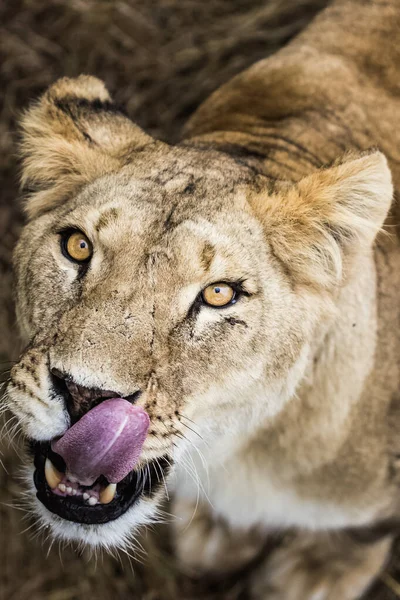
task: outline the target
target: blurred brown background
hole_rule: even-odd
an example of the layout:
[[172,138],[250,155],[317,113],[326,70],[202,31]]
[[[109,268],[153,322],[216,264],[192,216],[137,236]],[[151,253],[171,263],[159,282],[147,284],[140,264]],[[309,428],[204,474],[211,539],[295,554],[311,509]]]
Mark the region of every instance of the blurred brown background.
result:
[[[15,123],[21,110],[48,85],[60,76],[90,73],[103,79],[118,102],[126,107],[128,114],[151,134],[169,141],[177,140],[183,122],[210,92],[242,69],[279,48],[307,24],[329,0],[0,0],[0,357],[0,367],[4,380],[18,350],[12,302],[10,262],[11,254],[22,220],[17,191],[18,174]],[[4,465],[0,470],[0,600],[124,600],[130,598],[149,600],[171,600],[195,598],[246,600],[246,579],[213,588],[205,582],[196,583],[180,574],[168,549],[168,531],[166,525],[144,536],[147,558],[139,557],[144,563],[130,563],[127,557],[100,556],[96,559],[70,549],[60,549],[42,540],[46,535],[36,538],[34,529],[25,530],[32,525],[19,506],[23,486],[18,479],[18,457],[16,449],[10,446],[3,431],[0,457]],[[379,584],[369,595],[369,600],[392,600],[400,597],[400,585],[396,567],[397,562],[395,557]]]

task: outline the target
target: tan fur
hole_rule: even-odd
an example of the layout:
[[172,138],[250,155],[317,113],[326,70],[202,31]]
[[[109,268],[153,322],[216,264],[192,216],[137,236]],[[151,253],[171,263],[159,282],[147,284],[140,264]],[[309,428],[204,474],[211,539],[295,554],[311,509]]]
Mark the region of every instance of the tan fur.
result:
[[[254,575],[253,597],[292,600],[353,600],[368,586],[384,563],[390,544],[390,526],[379,541],[359,547],[347,541],[350,532],[367,532],[399,519],[398,462],[400,244],[398,234],[399,212],[391,194],[400,181],[400,141],[394,116],[399,112],[399,48],[393,41],[400,27],[400,10],[395,2],[336,1],[300,36],[274,57],[261,61],[217,91],[197,112],[188,125],[183,143],[173,147],[150,139],[112,106],[102,83],[87,77],[57,82],[23,118],[23,182],[32,189],[27,204],[28,221],[15,254],[19,324],[29,346],[12,372],[8,401],[28,436],[45,441],[64,432],[69,423],[61,398],[52,394],[49,367],[69,373],[80,385],[116,390],[124,396],[141,389],[140,402],[150,414],[151,426],[141,462],[167,454],[176,462],[168,481],[185,513],[176,540],[187,565],[223,572],[226,549],[242,534],[244,552],[228,559],[232,568],[254,556],[248,533],[256,530],[255,550],[271,529],[307,531],[295,536]],[[112,526],[85,529],[55,520],[36,503],[39,515],[60,537],[110,544],[120,543],[129,528],[150,520],[160,495],[151,501],[143,500]],[[78,280],[76,267],[61,255],[58,232],[67,226],[82,229],[93,243],[94,255],[87,274]],[[212,282],[241,280],[246,292],[232,307],[191,309],[200,291]],[[191,520],[189,514],[200,501],[203,518]]]
[[127,159],[124,155],[125,148],[131,151],[153,140],[121,114],[117,114],[112,121],[111,128],[108,118],[104,119],[102,112],[96,112],[90,104],[86,107],[85,102],[110,103],[111,98],[103,83],[93,77],[82,76],[73,81],[66,78],[60,80],[45,93],[38,104],[30,109],[21,121],[21,127],[24,135],[20,150],[23,159],[22,186],[35,189],[37,185],[40,189],[34,193],[26,207],[29,216],[33,216],[56,205],[61,199],[69,197],[74,194],[85,184],[106,173],[118,171]]

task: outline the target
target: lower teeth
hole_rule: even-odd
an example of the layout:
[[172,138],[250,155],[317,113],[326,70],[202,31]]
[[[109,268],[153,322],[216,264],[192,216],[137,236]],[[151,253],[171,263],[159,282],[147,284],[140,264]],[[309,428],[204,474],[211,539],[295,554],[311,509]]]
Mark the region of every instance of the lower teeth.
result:
[[47,483],[52,490],[57,490],[63,494],[71,496],[82,496],[83,500],[90,506],[94,506],[100,502],[102,504],[109,504],[114,499],[116,492],[116,484],[109,484],[108,486],[101,489],[99,485],[97,485],[94,493],[83,492],[72,485],[76,485],[76,483],[70,482],[65,475],[57,470],[48,457],[45,463],[45,476]]

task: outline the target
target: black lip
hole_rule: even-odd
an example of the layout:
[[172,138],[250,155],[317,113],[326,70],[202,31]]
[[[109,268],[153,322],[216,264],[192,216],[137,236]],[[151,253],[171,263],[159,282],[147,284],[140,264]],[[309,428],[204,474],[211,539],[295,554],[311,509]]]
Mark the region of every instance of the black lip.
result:
[[33,442],[30,447],[33,455],[35,468],[34,479],[38,500],[51,512],[66,520],[82,524],[92,525],[103,524],[116,519],[122,515],[138,501],[141,496],[149,498],[155,495],[165,479],[170,467],[171,459],[164,457],[149,462],[142,472],[133,471],[118,484],[116,496],[112,502],[106,505],[98,504],[94,506],[87,506],[80,497],[64,497],[55,495],[47,484],[44,473],[45,459],[49,458],[58,469],[64,470],[63,460],[51,450],[50,443]]

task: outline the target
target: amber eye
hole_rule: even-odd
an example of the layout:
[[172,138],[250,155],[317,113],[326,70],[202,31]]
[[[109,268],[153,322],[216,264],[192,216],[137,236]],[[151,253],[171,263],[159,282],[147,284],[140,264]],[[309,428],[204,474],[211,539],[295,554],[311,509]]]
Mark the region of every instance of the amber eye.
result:
[[75,231],[71,232],[67,232],[62,239],[62,247],[65,254],[69,259],[80,264],[86,262],[91,258],[93,251],[92,245],[86,235],[79,231]]
[[222,307],[232,303],[235,300],[236,294],[235,290],[227,283],[216,283],[218,284],[213,284],[207,287],[203,290],[202,295],[203,300],[207,305],[215,307]]

